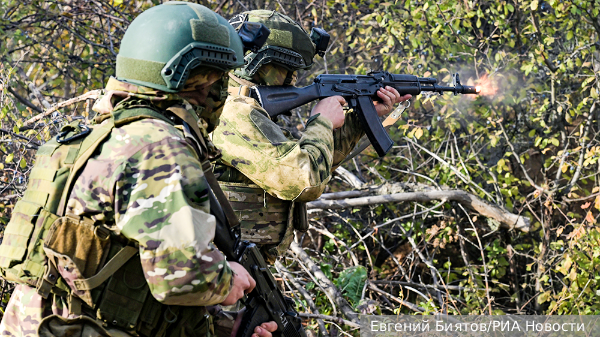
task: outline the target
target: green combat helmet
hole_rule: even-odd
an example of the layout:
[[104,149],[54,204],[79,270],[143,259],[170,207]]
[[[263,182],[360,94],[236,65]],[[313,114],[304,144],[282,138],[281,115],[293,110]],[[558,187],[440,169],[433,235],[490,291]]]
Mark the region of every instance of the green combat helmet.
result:
[[263,43],[249,44],[243,33],[248,33],[248,26],[256,34],[250,38],[258,41],[262,37],[264,41],[270,32],[261,25],[244,26],[240,35],[224,18],[201,5],[177,1],[172,1],[145,11],[131,23],[122,40],[116,64],[116,77],[120,80],[168,92],[176,92],[181,90],[192,69],[198,66],[211,67],[225,72],[243,65],[244,47],[257,50]]
[[255,22],[264,24],[271,32],[264,46],[256,52],[251,52],[245,56],[245,66],[235,71],[234,74],[250,82],[261,66],[270,63],[274,63],[287,69],[290,73],[300,69],[307,69],[312,66],[314,54],[324,55],[330,36],[322,29],[314,27],[310,35],[297,23],[287,16],[270,10],[254,10],[239,14],[230,19],[229,23],[238,31],[244,22]]

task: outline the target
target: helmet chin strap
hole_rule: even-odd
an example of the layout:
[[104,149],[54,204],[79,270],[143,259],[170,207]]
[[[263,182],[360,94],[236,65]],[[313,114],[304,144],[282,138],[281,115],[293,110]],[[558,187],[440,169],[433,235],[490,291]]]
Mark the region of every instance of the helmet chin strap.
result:
[[296,83],[293,83],[296,79],[294,75],[296,71],[288,70],[286,77],[284,81],[284,85],[293,85]]

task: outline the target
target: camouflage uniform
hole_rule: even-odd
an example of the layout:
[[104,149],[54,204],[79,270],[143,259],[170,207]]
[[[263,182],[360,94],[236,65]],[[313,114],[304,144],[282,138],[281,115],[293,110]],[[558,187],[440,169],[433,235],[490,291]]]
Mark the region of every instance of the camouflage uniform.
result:
[[[275,257],[286,251],[293,237],[294,223],[297,228],[304,226],[297,221],[306,214],[301,202],[313,201],[320,196],[331,177],[331,173],[351,151],[364,133],[355,112],[347,112],[344,125],[333,131],[331,122],[324,117],[314,116],[309,119],[300,139],[294,138],[289,131],[277,125],[254,99],[239,94],[246,87],[257,85],[280,85],[285,83],[294,84],[296,75],[295,71],[274,61],[260,67],[256,72],[250,74],[245,68],[230,75],[230,95],[226,102],[220,124],[212,136],[213,141],[223,154],[219,164],[214,168],[223,189],[228,196],[240,220],[242,238],[265,246],[263,250],[269,260],[273,261]],[[294,37],[303,35],[290,18],[270,11],[252,11],[243,14],[247,20],[264,23],[269,27],[276,38],[285,34],[277,33],[277,29],[294,31]],[[300,50],[304,58],[298,64],[310,64],[315,53],[314,46],[310,45],[311,49],[306,47]],[[274,41],[270,38],[266,42],[290,48],[295,44],[291,42]]]
[[[198,145],[216,125],[223,105],[227,70],[241,65],[234,55],[242,55],[242,43],[234,30],[224,19],[201,5],[172,2],[145,11],[127,29],[117,60],[117,75],[127,82],[111,78],[106,86],[104,95],[93,108],[98,112],[87,136],[77,122],[64,127],[65,132],[40,148],[25,196],[17,205],[0,251],[0,270],[18,283],[0,324],[0,336],[150,336],[208,336],[214,333],[211,315],[206,307],[220,303],[227,297],[233,282],[233,273],[224,256],[213,244],[216,220],[210,213],[209,190],[201,163],[205,158],[199,154]],[[203,106],[193,106],[176,94],[186,85],[207,83],[220,77],[211,87]],[[200,62],[190,53],[187,58],[172,57],[178,52],[210,51],[219,58],[217,66],[211,67],[211,60],[204,60],[203,67],[194,69]],[[45,260],[43,277],[29,272],[35,264],[32,256]],[[108,130],[94,145],[79,145],[99,134],[99,130]],[[74,177],[73,184],[58,185],[57,175]],[[160,48],[151,45],[161,33],[168,43]],[[43,247],[28,245],[24,238],[36,244],[41,237]],[[68,191],[57,206],[55,200],[64,190]],[[74,170],[77,174],[63,175],[64,169]],[[63,144],[59,139],[73,138],[83,136]],[[83,158],[81,170],[77,171],[78,158]],[[166,28],[147,24],[154,22],[163,23]],[[160,49],[155,54],[142,48]],[[202,34],[216,33],[203,40]],[[63,165],[75,162],[74,168]],[[34,233],[25,231],[35,227]]]

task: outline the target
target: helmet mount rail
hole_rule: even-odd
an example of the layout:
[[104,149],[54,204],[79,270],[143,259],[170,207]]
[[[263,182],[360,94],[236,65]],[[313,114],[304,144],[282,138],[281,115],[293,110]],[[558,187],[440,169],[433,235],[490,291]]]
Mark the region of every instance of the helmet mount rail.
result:
[[180,90],[187,79],[191,70],[201,65],[205,65],[219,70],[226,71],[235,67],[237,60],[235,51],[229,48],[216,46],[200,42],[192,42],[183,49],[173,56],[161,71],[161,75],[165,81],[168,88],[172,90]]
[[260,67],[271,62],[275,62],[293,71],[306,68],[306,66],[301,54],[295,52],[289,49],[284,48],[271,45],[268,45],[257,52],[255,57],[251,54],[246,56],[247,65],[246,68],[248,75],[253,76],[258,71]]

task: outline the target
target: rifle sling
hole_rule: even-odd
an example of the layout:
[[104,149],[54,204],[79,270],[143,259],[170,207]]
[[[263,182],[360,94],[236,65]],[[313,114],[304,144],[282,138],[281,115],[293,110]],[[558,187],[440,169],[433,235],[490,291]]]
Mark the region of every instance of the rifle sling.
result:
[[183,109],[167,109],[186,123],[192,129],[201,148],[195,148],[202,163],[202,167],[206,180],[218,201],[230,227],[235,227],[239,225],[239,222],[231,205],[222,190],[213,172],[213,166],[208,159],[208,148],[196,121],[194,119],[190,114],[190,113]]

